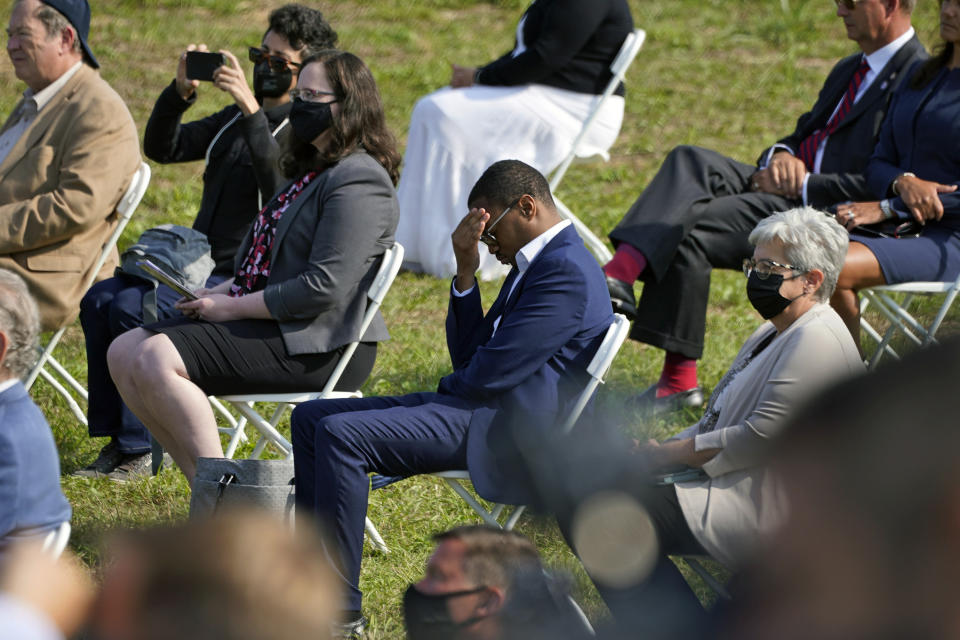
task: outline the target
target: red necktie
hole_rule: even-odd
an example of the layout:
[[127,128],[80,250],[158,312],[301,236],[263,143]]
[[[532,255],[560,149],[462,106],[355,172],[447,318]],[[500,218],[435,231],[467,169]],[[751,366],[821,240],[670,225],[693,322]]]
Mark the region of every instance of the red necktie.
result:
[[833,133],[852,108],[858,90],[864,78],[870,67],[864,58],[852,79],[838,107],[824,128],[816,130],[802,142],[799,148],[798,156],[805,164],[809,171],[813,172],[817,150],[824,139]]

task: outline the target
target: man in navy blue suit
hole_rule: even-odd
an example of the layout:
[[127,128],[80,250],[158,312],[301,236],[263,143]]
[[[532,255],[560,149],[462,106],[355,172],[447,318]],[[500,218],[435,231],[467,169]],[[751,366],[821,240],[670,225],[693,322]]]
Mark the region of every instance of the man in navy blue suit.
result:
[[[370,472],[398,476],[468,468],[478,494],[487,499],[514,504],[530,501],[532,489],[523,457],[523,442],[536,441],[540,431],[551,428],[566,414],[588,377],[586,369],[612,320],[604,275],[568,221],[561,220],[542,174],[520,161],[505,160],[488,167],[467,198],[470,209],[451,236],[457,263],[446,323],[447,344],[455,371],[441,379],[437,391],[390,397],[313,401],[294,410],[292,423],[298,514],[314,514],[330,528],[337,552],[330,554],[347,590],[344,615],[345,635],[362,630],[361,595],[358,584]],[[479,241],[511,269],[491,310],[484,315],[475,273],[479,266]]]
[[9,271],[0,268],[0,561],[8,546],[17,540],[43,535],[71,518],[71,507],[61,491],[58,454],[50,428],[39,410],[30,398],[20,379],[28,374],[36,357],[36,342],[39,331],[38,308],[21,277]]

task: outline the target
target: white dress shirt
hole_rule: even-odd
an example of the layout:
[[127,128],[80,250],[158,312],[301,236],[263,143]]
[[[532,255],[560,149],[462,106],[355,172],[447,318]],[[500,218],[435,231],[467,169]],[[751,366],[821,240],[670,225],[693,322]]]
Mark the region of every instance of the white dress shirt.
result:
[[[910,27],[906,32],[892,42],[864,57],[869,67],[860,85],[854,98],[855,105],[867,91],[879,74],[900,49],[913,37],[915,32],[914,28]],[[826,136],[821,142],[816,151],[812,173],[819,173],[824,152],[829,136]],[[779,150],[785,150],[796,156],[796,150],[782,144],[775,144],[769,151],[762,164],[761,169],[766,168],[773,154]],[[804,205],[808,205],[807,186],[809,173],[804,178],[802,190],[802,198]],[[831,115],[833,117],[843,100],[842,96]]]

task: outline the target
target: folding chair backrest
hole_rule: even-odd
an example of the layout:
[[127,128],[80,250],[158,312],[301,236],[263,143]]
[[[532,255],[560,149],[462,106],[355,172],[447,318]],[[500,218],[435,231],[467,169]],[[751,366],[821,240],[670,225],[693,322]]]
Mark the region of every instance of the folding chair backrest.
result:
[[356,349],[360,339],[372,322],[393,282],[400,268],[403,259],[404,249],[400,244],[395,242],[383,255],[380,267],[366,294],[370,300],[363,318],[357,340],[347,346],[336,367],[322,390],[322,396],[327,396],[333,391]]
[[[85,290],[89,289],[94,283],[102,268],[113,251],[120,237],[144,195],[150,182],[151,170],[147,163],[141,162],[140,166],[134,174],[126,191],[116,206],[118,221],[112,233],[102,246],[97,260],[90,272],[84,285]],[[29,390],[53,352],[66,328],[62,327],[51,337],[25,381],[25,386]],[[61,388],[56,390],[67,400],[72,412],[86,425],[85,418],[69,397],[69,393]],[[80,384],[69,378],[67,383],[76,389]]]
[[96,277],[108,258],[145,194],[151,179],[151,169],[147,163],[141,162],[140,166],[135,173],[127,190],[116,206],[116,210],[118,217],[118,223],[110,237],[104,244],[95,267],[91,272],[86,288],[92,286]]
[[[938,282],[908,282],[864,288],[860,292],[860,329],[876,343],[876,348],[866,360],[869,369],[875,368],[885,354],[898,359],[900,356],[890,343],[897,332],[920,348],[937,343],[936,335],[947,314],[960,293],[960,274],[954,281]],[[929,326],[924,326],[923,322],[910,312],[911,305],[918,296],[925,297],[932,295],[943,295],[944,299]],[[881,313],[890,324],[882,336],[863,314],[869,307]],[[895,299],[894,295],[904,295],[902,300]]]
[[617,55],[611,64],[610,69],[612,76],[605,89],[594,104],[572,144],[570,150],[565,158],[554,172],[550,180],[550,186],[551,192],[555,191],[573,160],[577,157],[579,148],[593,124],[602,107],[624,79],[626,73],[644,43],[646,34],[644,30],[639,28],[627,35]]
[[71,533],[71,526],[68,520],[60,524],[57,528],[49,532],[45,537],[42,543],[42,551],[54,559],[59,558],[62,554],[66,547]]
[[[248,421],[260,432],[261,436],[250,457],[258,458],[268,443],[272,443],[286,455],[292,455],[292,445],[277,429],[280,420],[287,410],[302,402],[321,398],[344,397],[357,397],[361,395],[358,390],[342,392],[336,391],[336,385],[349,363],[363,335],[375,317],[400,268],[404,253],[402,245],[395,243],[383,255],[379,269],[367,291],[368,305],[360,326],[357,340],[346,346],[333,372],[320,392],[310,392],[224,395],[217,398],[209,397],[214,410],[224,418],[230,426],[220,428],[220,432],[230,435],[230,441],[225,451],[225,457],[232,458],[242,440],[247,439],[243,432]],[[254,405],[263,402],[278,403],[269,420],[259,414]],[[242,415],[237,421],[224,406],[223,402],[228,403]],[[155,464],[159,462],[159,454],[155,453]]]
[[574,407],[563,424],[561,430],[563,434],[570,433],[596,389],[603,379],[626,338],[629,331],[629,321],[623,314],[614,314],[614,322],[608,327],[604,338],[587,368],[590,379],[578,397]]

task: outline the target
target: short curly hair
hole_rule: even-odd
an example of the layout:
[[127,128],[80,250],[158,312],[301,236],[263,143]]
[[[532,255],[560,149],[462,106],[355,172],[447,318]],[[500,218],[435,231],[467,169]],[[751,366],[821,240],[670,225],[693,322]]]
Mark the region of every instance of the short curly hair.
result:
[[338,35],[324,18],[320,11],[298,4],[287,4],[273,11],[269,17],[269,26],[264,35],[271,31],[286,38],[292,48],[300,51],[303,60],[323,50],[335,48],[338,39]]
[[843,267],[849,243],[849,236],[846,229],[825,213],[811,207],[801,207],[777,213],[761,221],[749,235],[749,242],[755,246],[771,243],[782,244],[786,261],[805,270],[818,269],[824,273],[824,281],[813,297],[822,302],[829,301],[835,289],[839,274]]
[[535,168],[519,160],[509,159],[498,161],[488,167],[473,186],[468,197],[468,206],[474,206],[474,203],[482,199],[489,205],[506,206],[527,194],[552,208],[555,204],[550,192],[549,184],[543,174]]

